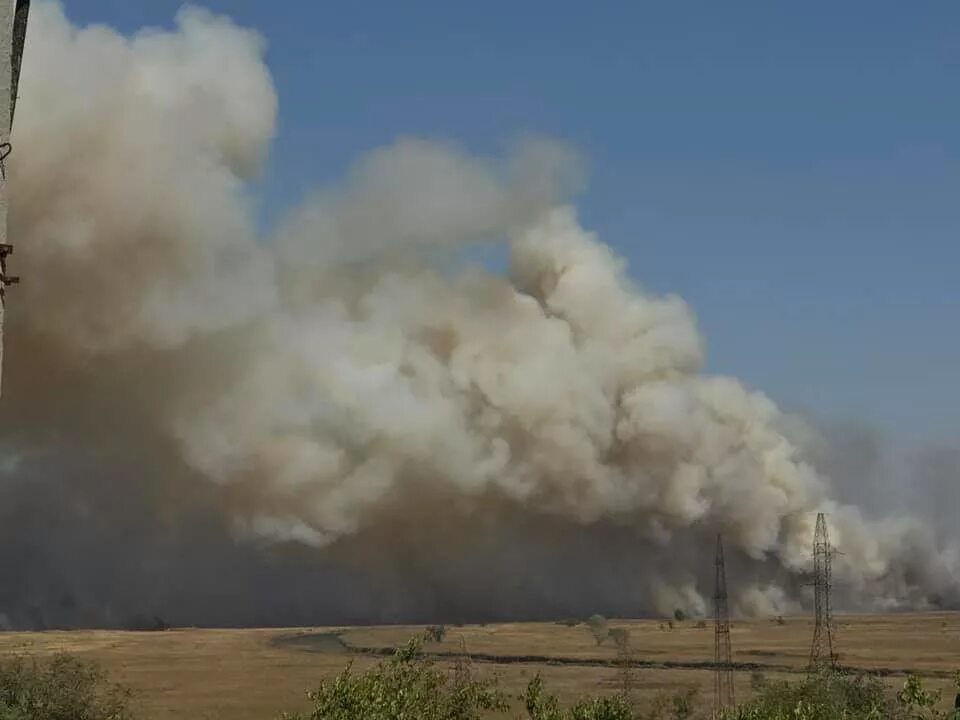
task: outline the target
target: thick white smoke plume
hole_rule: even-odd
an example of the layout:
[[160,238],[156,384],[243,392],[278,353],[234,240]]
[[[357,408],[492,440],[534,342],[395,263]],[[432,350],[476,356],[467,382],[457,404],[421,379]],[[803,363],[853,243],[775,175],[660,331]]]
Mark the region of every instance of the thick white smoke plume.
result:
[[[795,421],[734,379],[702,374],[704,349],[691,312],[679,297],[653,297],[633,286],[616,254],[581,227],[566,200],[580,178],[572,153],[550,140],[527,140],[505,159],[478,158],[447,144],[407,138],[360,158],[341,186],[319,190],[269,238],[258,238],[246,182],[256,173],[274,132],[276,98],[258,37],[202,10],[184,9],[173,32],[148,31],[127,39],[104,27],[74,28],[56,3],[36,6],[27,43],[10,184],[17,269],[26,279],[9,301],[9,371],[2,413],[5,462],[2,472],[6,582],[0,606],[16,624],[121,623],[136,613],[162,613],[179,622],[251,623],[543,615],[590,612],[704,612],[709,595],[713,536],[721,531],[731,551],[731,583],[740,612],[785,612],[800,605],[816,510],[828,510],[848,603],[864,608],[957,601],[960,564],[956,551],[912,519],[868,520],[856,507],[835,503],[829,481],[803,459]],[[492,241],[510,243],[510,271],[504,276],[461,263],[464,248]]]

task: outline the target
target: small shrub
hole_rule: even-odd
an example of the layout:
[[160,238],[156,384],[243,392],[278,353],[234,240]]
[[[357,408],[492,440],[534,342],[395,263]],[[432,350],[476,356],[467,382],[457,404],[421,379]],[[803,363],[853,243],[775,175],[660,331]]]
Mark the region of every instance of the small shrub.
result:
[[696,627],[699,629],[706,629],[707,627],[707,623],[703,620],[701,620],[697,622]]
[[667,628],[668,626],[669,630],[673,630],[675,628],[675,624],[673,620],[669,620],[667,623]]
[[609,697],[583,699],[565,711],[561,710],[556,697],[545,692],[542,681],[538,674],[528,685],[522,697],[529,720],[634,720],[635,716],[627,698],[620,694]]
[[522,697],[528,717],[532,720],[562,720],[562,714],[556,697],[545,692],[542,679],[538,673],[528,684]]
[[446,635],[447,631],[446,627],[443,625],[438,625],[436,626],[430,626],[426,628],[425,633],[426,639],[433,642],[442,643]]
[[903,717],[887,694],[885,686],[879,679],[860,676],[849,676],[830,672],[812,675],[798,682],[778,681],[766,681],[756,684],[755,689],[757,693],[751,701],[729,712],[723,717],[727,720],[832,720],[842,718],[846,720],[887,720]]
[[122,687],[108,684],[104,673],[98,665],[67,655],[60,655],[45,663],[19,658],[0,663],[0,720],[130,720],[133,716],[129,708],[130,692]]
[[568,710],[567,717],[571,720],[631,720],[635,717],[631,705],[627,699],[620,694],[608,697],[601,697],[581,701]]
[[927,717],[925,713],[931,711],[941,701],[941,693],[937,691],[928,691],[923,687],[921,679],[916,675],[910,673],[904,683],[903,687],[897,694],[897,701],[900,706],[910,712],[911,717],[922,718]]
[[684,611],[678,608],[674,610],[673,616],[676,622],[684,622],[687,617]]

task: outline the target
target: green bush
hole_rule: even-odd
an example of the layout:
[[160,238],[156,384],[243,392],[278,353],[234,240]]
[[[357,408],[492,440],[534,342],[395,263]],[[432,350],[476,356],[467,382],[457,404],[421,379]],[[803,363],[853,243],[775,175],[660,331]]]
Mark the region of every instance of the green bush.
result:
[[582,700],[567,710],[561,710],[556,697],[545,692],[542,681],[538,674],[529,684],[523,697],[527,714],[530,720],[634,720],[635,716],[627,698],[621,694],[609,697]]
[[754,686],[758,694],[749,702],[724,715],[726,720],[960,720],[960,714],[955,711],[944,712],[937,709],[941,693],[924,690],[920,679],[915,675],[908,676],[901,691],[893,697],[879,678],[845,675],[833,671],[809,676],[798,683],[761,681]]
[[0,663],[0,720],[129,720],[133,717],[129,709],[129,691],[117,686],[107,684],[105,675],[98,665],[67,655],[60,655],[45,663],[18,658]]
[[825,673],[810,676],[799,682],[769,681],[757,685],[758,694],[749,702],[724,716],[729,720],[834,720],[841,717],[850,720],[882,719],[893,717],[892,713],[895,709],[887,696],[886,687],[876,678],[850,677],[834,673]]
[[[960,708],[945,712],[939,710],[935,707],[941,702],[941,693],[937,691],[928,691],[923,688],[921,678],[912,674],[907,677],[902,689],[898,692],[896,697],[902,717],[917,720],[960,720]],[[956,688],[960,691],[960,672],[957,672],[954,680]]]
[[454,673],[443,672],[421,654],[421,639],[415,639],[396,652],[393,658],[362,674],[354,673],[350,665],[333,681],[324,683],[308,695],[314,706],[309,714],[283,715],[288,720],[405,720],[476,720],[489,711],[506,711],[507,705],[504,697],[496,688],[495,682],[474,680],[464,668]]

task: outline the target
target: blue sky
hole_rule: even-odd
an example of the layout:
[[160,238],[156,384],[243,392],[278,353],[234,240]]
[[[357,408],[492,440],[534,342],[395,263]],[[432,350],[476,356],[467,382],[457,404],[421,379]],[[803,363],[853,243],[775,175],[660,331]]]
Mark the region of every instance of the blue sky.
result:
[[[737,375],[786,405],[836,420],[863,422],[909,442],[960,442],[960,98],[960,4],[956,0],[807,2],[516,2],[328,2],[245,0],[209,0],[199,3],[260,31],[270,43],[267,57],[281,98],[279,135],[263,188],[266,216],[273,217],[312,185],[336,179],[357,154],[406,133],[457,140],[475,152],[498,152],[519,135],[533,131],[566,140],[583,153],[591,181],[579,204],[584,222],[628,258],[637,282],[658,291],[679,293],[692,303],[709,344],[710,370]],[[68,15],[77,22],[105,22],[128,32],[145,24],[170,25],[179,0],[64,0]]]

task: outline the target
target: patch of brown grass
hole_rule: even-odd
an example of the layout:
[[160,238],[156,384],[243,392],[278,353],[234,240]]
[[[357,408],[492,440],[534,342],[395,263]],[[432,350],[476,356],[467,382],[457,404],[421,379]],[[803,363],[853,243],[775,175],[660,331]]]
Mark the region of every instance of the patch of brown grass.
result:
[[[89,631],[0,634],[0,653],[48,655],[66,651],[101,662],[114,679],[135,689],[137,711],[146,720],[195,719],[268,720],[283,711],[306,708],[304,691],[340,671],[350,659],[363,668],[377,659],[329,647],[319,653],[273,642],[278,637],[298,630],[252,629],[248,630],[172,630],[164,632]],[[914,670],[926,675],[945,675],[960,668],[960,614],[940,613],[875,616],[840,616],[837,638],[843,664],[871,669]],[[599,647],[585,626],[568,627],[555,623],[521,623],[449,627],[444,643],[427,643],[426,651],[457,653],[463,636],[469,652],[503,656],[526,656],[615,661],[618,653],[610,641]],[[780,626],[773,618],[733,623],[734,660],[779,668],[765,672],[769,678],[784,674],[784,667],[801,672],[806,664],[812,628],[809,618],[789,618]],[[618,688],[620,673],[616,667],[564,665],[545,663],[474,663],[480,674],[498,674],[506,691],[517,694],[538,671],[550,687],[564,699]],[[713,625],[698,629],[693,619],[661,631],[659,621],[610,621],[610,626],[629,629],[634,657],[647,661],[710,661],[713,651]],[[709,670],[640,668],[633,673],[636,695],[642,698],[698,686],[709,703],[713,677]],[[409,626],[349,628],[341,636],[349,645],[362,648],[399,645],[424,628]],[[743,699],[749,694],[750,672],[737,672],[737,692]],[[930,687],[949,689],[950,681],[944,677],[930,680]],[[890,677],[890,683],[902,683],[902,677]]]

